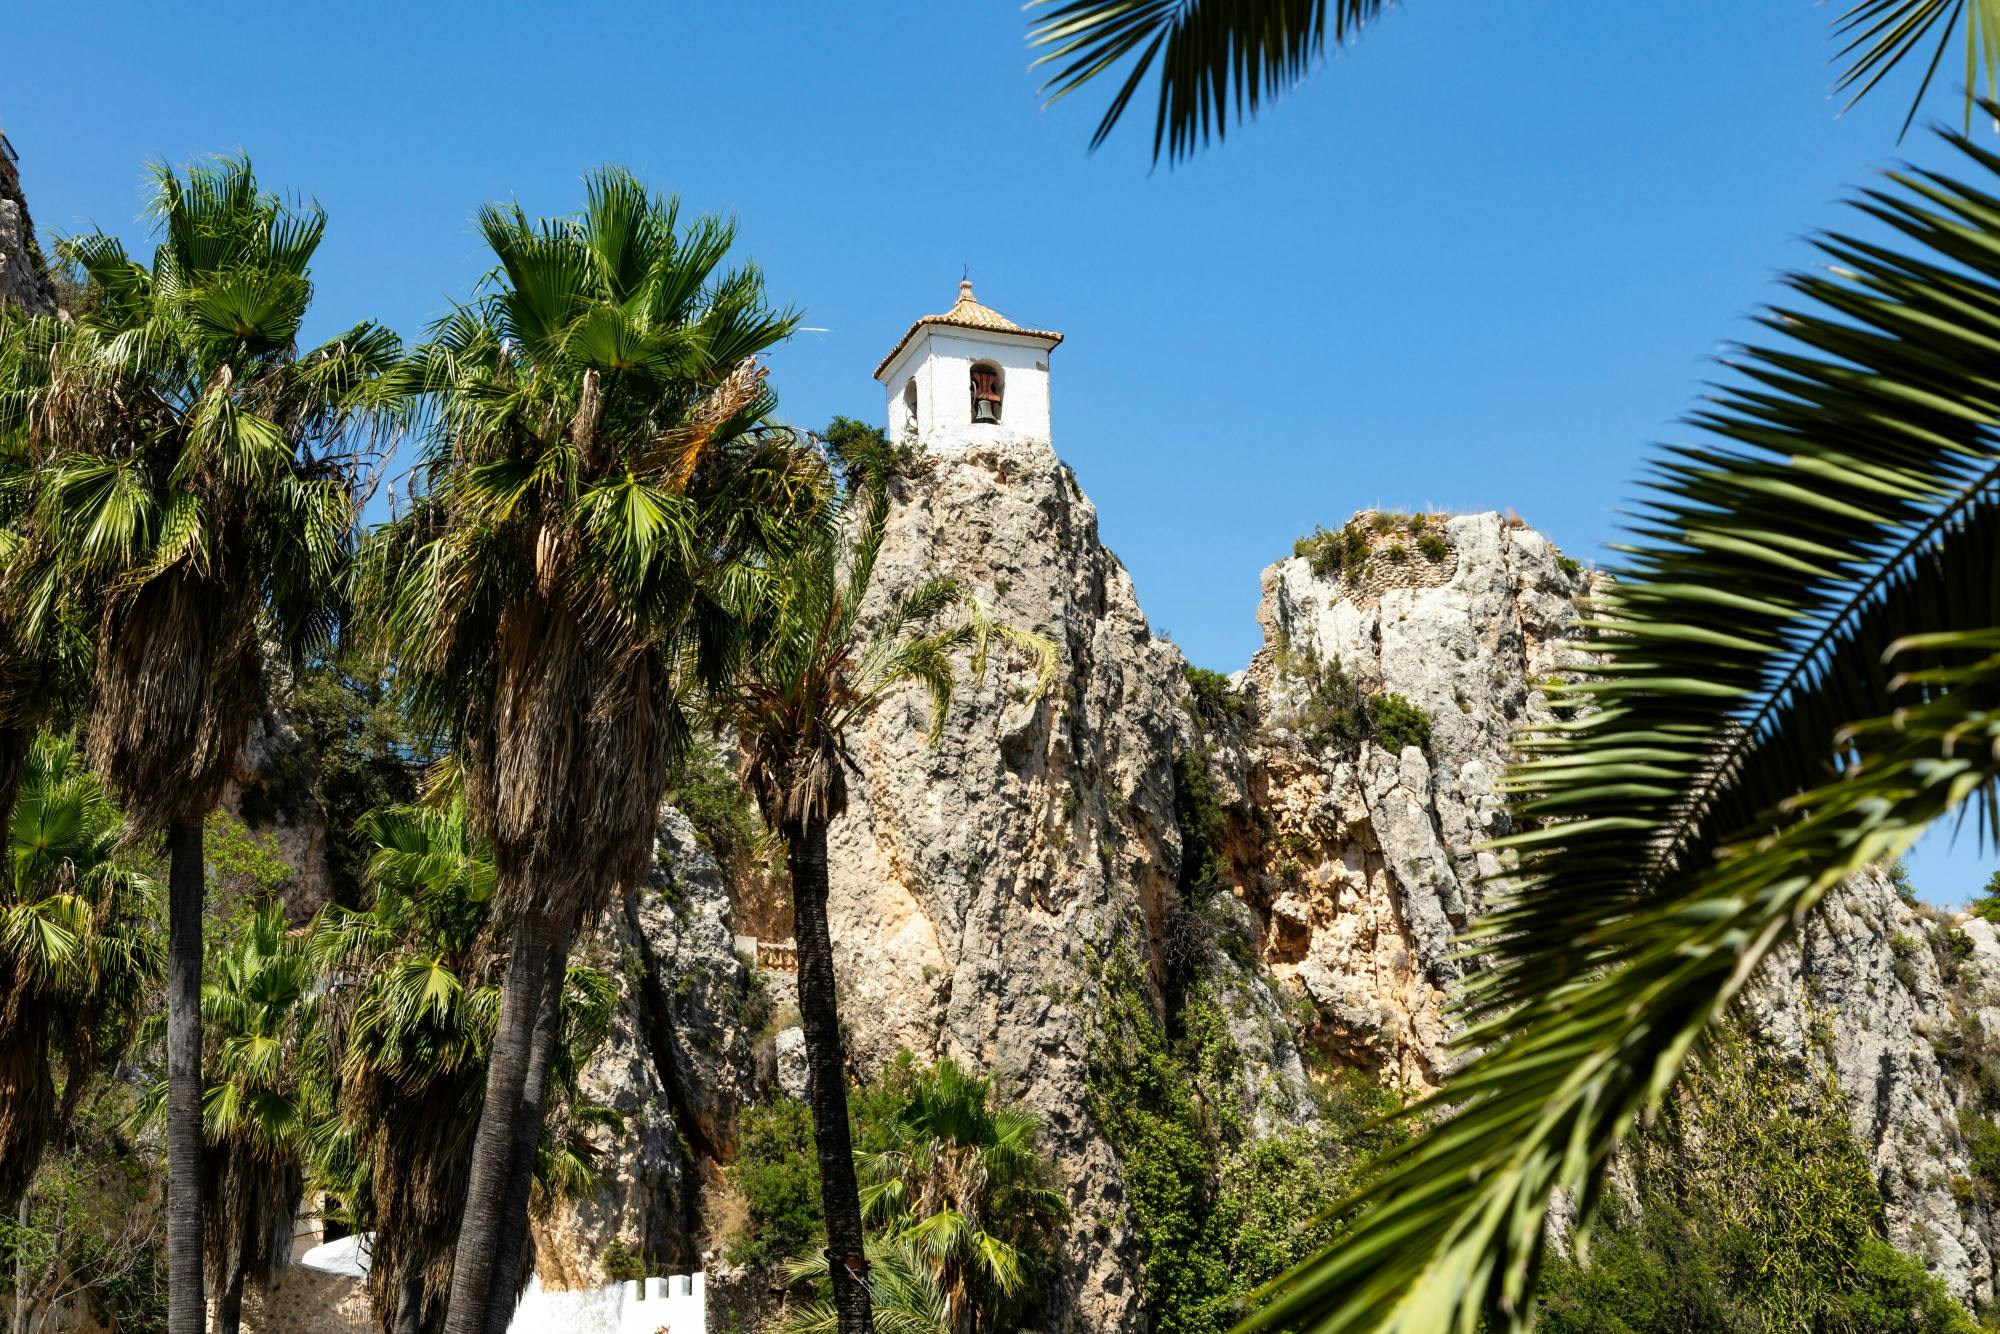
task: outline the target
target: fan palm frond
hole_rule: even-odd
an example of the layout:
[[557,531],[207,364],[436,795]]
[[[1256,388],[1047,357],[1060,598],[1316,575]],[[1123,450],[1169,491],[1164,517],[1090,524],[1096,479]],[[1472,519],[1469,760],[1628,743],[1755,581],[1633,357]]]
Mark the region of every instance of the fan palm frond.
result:
[[154,885],[149,878],[120,861],[124,824],[120,813],[73,743],[45,733],[36,739],[21,762],[19,787],[9,823],[9,876],[0,885],[0,978],[6,978],[10,994],[0,1008],[0,1208],[12,1208],[49,1142],[78,1104],[107,1059],[122,1053],[135,1036],[139,1014],[163,972]]
[[[879,1240],[868,1243],[869,1281],[873,1307],[872,1316],[877,1334],[958,1334],[949,1294],[908,1242]],[[838,1314],[830,1301],[814,1301],[792,1310],[775,1325],[776,1334],[829,1334],[838,1329]],[[794,1282],[825,1282],[830,1267],[824,1253],[787,1265],[787,1276]]]

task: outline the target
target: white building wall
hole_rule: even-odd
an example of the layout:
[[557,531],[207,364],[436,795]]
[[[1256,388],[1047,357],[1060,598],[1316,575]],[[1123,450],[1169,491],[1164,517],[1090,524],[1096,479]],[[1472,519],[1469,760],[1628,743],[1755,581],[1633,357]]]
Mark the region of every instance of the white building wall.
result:
[[[885,424],[893,440],[903,437],[905,425],[904,393],[913,378],[917,388],[917,437],[934,449],[957,450],[975,443],[1017,438],[1051,439],[1048,341],[1015,335],[944,327],[923,328],[882,376],[886,398]],[[975,425],[971,419],[970,374],[975,362],[993,363],[1001,372],[1002,412],[998,425]]]
[[[509,1334],[706,1334],[705,1273],[698,1272],[614,1283],[594,1289],[548,1291],[532,1276],[508,1325]],[[250,1327],[262,1334],[325,1334],[372,1329],[364,1287],[370,1264],[367,1236],[355,1236],[310,1248],[284,1274],[271,1296],[260,1304]]]

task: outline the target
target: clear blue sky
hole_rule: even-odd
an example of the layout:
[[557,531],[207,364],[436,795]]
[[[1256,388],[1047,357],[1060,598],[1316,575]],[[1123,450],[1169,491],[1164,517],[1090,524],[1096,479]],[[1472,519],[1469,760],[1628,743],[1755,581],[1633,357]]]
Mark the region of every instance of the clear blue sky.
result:
[[[573,210],[585,168],[620,162],[696,209],[730,212],[774,293],[830,332],[801,334],[773,359],[785,416],[802,424],[883,413],[870,370],[912,318],[946,307],[968,262],[982,299],[1021,322],[1067,332],[1052,362],[1056,444],[1099,507],[1104,537],[1130,567],[1149,616],[1201,665],[1232,670],[1256,648],[1257,574],[1300,533],[1369,505],[1515,510],[1584,560],[1610,541],[1647,445],[1674,437],[1712,362],[1785,267],[1809,262],[1802,235],[1842,220],[1837,200],[1895,157],[1938,158],[1920,134],[1896,145],[1908,83],[1843,118],[1830,95],[1828,6],[1783,0],[1692,6],[1414,0],[1263,119],[1187,166],[1150,172],[1144,114],[1095,157],[1084,152],[1100,98],[1040,110],[1018,6],[1005,0],[882,5],[881,3],[232,5],[17,6],[0,106],[39,228],[56,233],[95,224],[136,234],[141,163],[244,148],[269,186],[314,194],[332,215],[318,270],[320,332],[369,315],[416,336],[487,264],[469,220],[480,201],[516,197],[533,214]],[[1957,902],[1984,880],[1990,863],[1967,839],[1924,847],[1914,863],[1926,897]]]

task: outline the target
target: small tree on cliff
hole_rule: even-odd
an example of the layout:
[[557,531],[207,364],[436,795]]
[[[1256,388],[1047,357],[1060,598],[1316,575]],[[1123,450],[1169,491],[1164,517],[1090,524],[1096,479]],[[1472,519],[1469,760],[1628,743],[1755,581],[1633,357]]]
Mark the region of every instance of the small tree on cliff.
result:
[[916,683],[931,697],[931,740],[940,735],[953,695],[955,653],[969,649],[974,676],[982,673],[990,639],[995,633],[1033,650],[1039,662],[1038,692],[1053,674],[1054,646],[1036,636],[991,623],[959,583],[945,578],[923,579],[867,626],[861,615],[888,523],[888,499],[882,459],[863,460],[856,488],[848,493],[848,522],[763,572],[749,627],[747,661],[720,706],[746,752],[745,775],[768,822],[784,838],[792,883],[800,1007],[807,1048],[811,1106],[839,1334],[864,1334],[873,1329],[861,1206],[852,1154],[843,1052],[828,920],[827,827],[846,810],[847,734],[907,684]]
[[734,626],[719,590],[746,561],[774,556],[808,515],[823,514],[825,468],[785,438],[755,429],[773,405],[754,357],[790,333],[795,316],[769,308],[757,269],[721,270],[734,230],[714,217],[681,227],[676,206],[620,170],[592,174],[581,216],[531,223],[518,207],[482,209],[479,225],[499,264],[481,297],[442,322],[417,360],[415,385],[437,409],[416,504],[372,546],[363,566],[375,636],[393,652],[417,721],[458,744],[474,826],[494,852],[496,925],[509,934],[508,961],[457,1249],[446,1327],[452,1334],[505,1330],[514,1302],[510,1281],[520,1259],[550,1063],[560,1058],[555,1003],[577,921],[648,860],[670,765],[687,734],[683,702],[700,680],[718,680]]

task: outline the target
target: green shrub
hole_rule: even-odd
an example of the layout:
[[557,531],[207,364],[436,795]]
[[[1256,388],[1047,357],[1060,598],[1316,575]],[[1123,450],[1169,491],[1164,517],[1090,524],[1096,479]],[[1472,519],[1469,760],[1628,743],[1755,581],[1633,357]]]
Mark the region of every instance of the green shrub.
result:
[[1219,793],[1203,752],[1181,751],[1172,758],[1175,818],[1181,832],[1182,856],[1178,887],[1183,899],[1193,904],[1208,898],[1229,885],[1231,867],[1224,848],[1228,828]]
[[1378,744],[1393,753],[1398,753],[1408,745],[1428,750],[1431,739],[1431,722],[1428,713],[1399,694],[1386,693],[1366,698],[1366,712],[1371,733]]
[[605,1249],[600,1259],[600,1267],[607,1282],[642,1280],[648,1276],[648,1268],[642,1256],[635,1252],[621,1239],[614,1239]]
[[739,1118],[738,1156],[730,1171],[731,1181],[743,1199],[749,1217],[746,1230],[727,1245],[729,1263],[771,1270],[823,1246],[824,1227],[809,1107],[799,1100],[781,1096],[767,1105],[748,1107]]
[[1893,934],[1888,943],[1892,956],[1892,972],[1905,989],[1914,989],[1917,984],[1916,958],[1923,944],[1915,937],[1903,932]]
[[1907,904],[1914,905],[1918,902],[1918,893],[1906,862],[1900,856],[1882,869],[1900,899]]
[[1288,644],[1280,642],[1274,663],[1279,674],[1301,684],[1304,698],[1285,722],[1309,748],[1320,749],[1356,745],[1365,735],[1360,690],[1336,656],[1322,660],[1290,649]]
[[2000,871],[1995,871],[1990,877],[1981,894],[1970,905],[1971,913],[1985,921],[2000,924]]
[[1409,549],[1403,542],[1395,542],[1386,547],[1383,554],[1391,562],[1399,564],[1407,562],[1409,558]]
[[1727,1334],[1810,1331],[1832,1334],[1969,1334],[1971,1323],[1919,1262],[1882,1242],[1883,1216],[1872,1172],[1847,1116],[1845,1099],[1826,1067],[1806,1076],[1754,1048],[1740,1031],[1725,1029],[1706,1064],[1691,1070],[1655,1125],[1634,1138],[1628,1160],[1638,1199],[1608,1201],[1586,1260],[1552,1256],[1542,1276],[1539,1329],[1557,1334],[1674,1334],[1695,1330]]
[[1418,552],[1428,561],[1435,563],[1442,562],[1448,558],[1451,552],[1451,544],[1443,534],[1438,532],[1426,532],[1417,539]]
[[1581,574],[1582,567],[1579,561],[1569,556],[1558,553],[1554,559],[1560,571],[1568,578],[1574,580]]
[[1368,533],[1361,525],[1349,524],[1342,532],[1343,565],[1349,577],[1358,577],[1365,569],[1371,549]]
[[1396,1107],[1395,1099],[1359,1073],[1338,1078],[1325,1098],[1316,1131],[1294,1126],[1263,1139],[1253,1136],[1239,1107],[1243,1055],[1230,1039],[1230,1018],[1204,987],[1187,1000],[1177,1040],[1149,1006],[1145,984],[1130,953],[1120,949],[1103,972],[1104,991],[1086,1073],[1091,1115],[1119,1156],[1129,1216],[1140,1238],[1144,1304],[1150,1328],[1160,1334],[1219,1334],[1233,1327],[1249,1292],[1337,1237],[1346,1220],[1326,1213],[1360,1183],[1373,1156],[1405,1136],[1400,1126],[1382,1127],[1377,1116]]
[[1304,698],[1286,722],[1311,749],[1349,749],[1370,738],[1393,754],[1409,744],[1428,750],[1431,736],[1431,720],[1425,710],[1393,691],[1366,697],[1336,656],[1320,659],[1293,651],[1281,644],[1275,660],[1278,673],[1302,684]]
[[1344,549],[1341,534],[1316,525],[1313,533],[1295,540],[1293,555],[1307,560],[1310,568],[1317,577],[1332,578],[1340,574],[1344,560]]
[[749,793],[713,743],[701,739],[691,744],[672,775],[664,800],[686,815],[698,837],[729,868],[742,871],[761,859],[769,847],[768,833]]
[[891,443],[882,428],[837,414],[819,435],[831,460],[844,471],[850,485],[859,477],[861,468],[871,463],[894,475],[908,472],[917,459],[919,451],[916,442],[908,439]]
[[1904,1253],[1876,1237],[1863,1240],[1855,1257],[1852,1286],[1838,1304],[1851,1330],[1892,1334],[1973,1334],[1979,1328],[1951,1296],[1943,1281],[1930,1273],[1920,1258]]
[[335,901],[351,906],[363,901],[364,866],[375,849],[356,832],[359,820],[368,812],[417,800],[420,778],[439,752],[421,740],[403,713],[391,682],[379,671],[349,654],[336,654],[303,665],[281,700],[297,739],[273,751],[243,788],[238,803],[245,824],[254,831],[276,823],[297,823],[316,814],[326,829],[326,856]]
[[1247,723],[1253,721],[1254,708],[1250,695],[1232,690],[1228,676],[1220,672],[1185,664],[1183,670],[1184,678],[1190,690],[1191,703],[1198,718],[1210,724],[1219,724],[1228,721]]
[[[1371,552],[1371,531],[1386,533],[1395,527],[1395,517],[1378,515],[1368,523],[1353,521],[1340,529],[1331,531],[1317,525],[1312,534],[1297,540],[1294,545],[1294,555],[1306,559],[1314,574],[1321,578],[1359,578],[1366,568]],[[1377,527],[1386,516],[1388,527]]]
[[1960,1130],[1966,1144],[1968,1166],[1975,1181],[1987,1199],[2000,1199],[2000,1125],[1967,1110],[1959,1115]]

